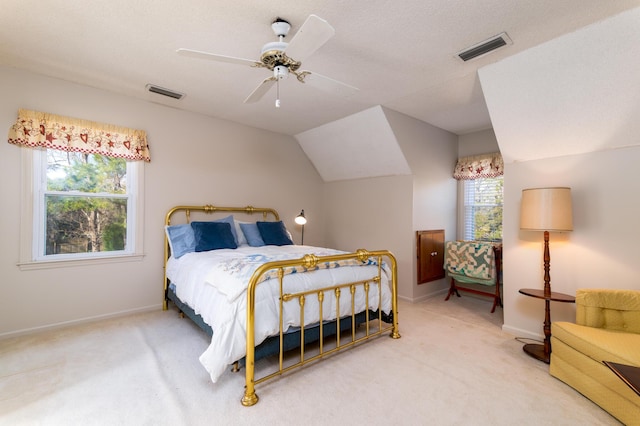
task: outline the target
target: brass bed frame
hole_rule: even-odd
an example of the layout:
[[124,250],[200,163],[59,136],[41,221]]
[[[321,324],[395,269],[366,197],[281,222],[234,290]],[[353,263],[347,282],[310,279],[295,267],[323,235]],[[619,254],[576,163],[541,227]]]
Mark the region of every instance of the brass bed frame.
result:
[[[259,398],[255,392],[255,386],[268,380],[337,352],[351,347],[388,332],[390,337],[396,339],[400,338],[397,315],[397,263],[395,257],[387,250],[371,251],[360,249],[355,252],[330,256],[319,256],[308,254],[298,259],[271,262],[261,265],[253,274],[248,284],[247,295],[247,328],[246,332],[247,348],[245,359],[245,391],[241,403],[245,406],[251,406],[257,403]],[[255,377],[255,300],[256,288],[262,280],[262,276],[272,271],[276,271],[280,290],[279,305],[280,326],[279,331],[278,369],[272,373],[257,379]],[[283,281],[285,268],[300,266],[312,269],[319,263],[356,259],[363,262],[374,258],[378,266],[377,275],[369,280],[345,283],[293,294],[284,292]],[[283,309],[285,303],[297,301],[300,306],[300,319],[299,340],[300,358],[298,362],[284,367],[284,353],[288,348],[284,348]],[[171,225],[172,216],[180,211],[185,213],[186,223],[191,223],[191,212],[217,213],[240,213],[248,215],[260,213],[265,221],[270,214],[276,222],[280,220],[277,211],[271,208],[239,207],[219,207],[211,205],[202,206],[177,206],[168,211],[165,220],[165,225]],[[387,262],[391,271],[392,313],[383,319],[384,314],[378,305],[375,310],[369,306],[369,296],[370,282],[381,283],[382,263]],[[304,326],[304,304],[307,297],[317,296],[319,304],[319,318],[323,318],[323,304],[324,294],[332,291],[336,298],[336,320],[327,323],[319,320],[314,326]],[[358,287],[364,288],[366,300],[364,315],[364,336],[356,337],[356,327],[361,321],[362,313],[354,313],[354,296]],[[305,358],[305,343],[310,342],[305,336],[305,330],[310,328],[315,331],[319,328],[318,340],[319,346],[318,353],[311,357]],[[171,253],[168,240],[165,232],[164,263],[164,298],[163,309],[168,310],[169,280],[166,275],[166,265]],[[343,290],[349,292],[351,299],[351,314],[344,317],[340,315],[340,298]],[[325,328],[330,329],[330,333],[335,336],[335,346],[328,350],[324,348]],[[344,322],[350,322],[351,338],[344,343],[340,340]],[[381,303],[381,286],[377,284],[379,304]]]

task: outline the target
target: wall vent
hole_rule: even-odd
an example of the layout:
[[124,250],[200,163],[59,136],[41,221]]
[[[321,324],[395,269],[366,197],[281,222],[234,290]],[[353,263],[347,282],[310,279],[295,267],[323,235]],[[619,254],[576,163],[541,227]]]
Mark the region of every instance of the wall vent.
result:
[[511,40],[506,33],[503,32],[497,35],[461,51],[456,55],[464,61],[468,61],[486,54],[504,46],[513,44]]
[[174,99],[182,99],[185,95],[181,93],[177,92],[164,88],[150,84],[147,84],[146,87],[148,91],[154,93],[173,98]]

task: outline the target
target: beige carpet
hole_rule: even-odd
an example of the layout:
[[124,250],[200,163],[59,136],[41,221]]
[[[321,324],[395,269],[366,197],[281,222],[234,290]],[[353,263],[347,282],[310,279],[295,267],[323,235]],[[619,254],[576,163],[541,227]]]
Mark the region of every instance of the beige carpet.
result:
[[243,393],[244,375],[228,372],[214,385],[197,359],[207,346],[207,336],[187,319],[180,319],[174,310],[154,312],[0,341],[0,425],[180,425],[305,424],[410,425],[616,425],[616,420],[568,386],[548,375],[548,366],[527,356],[522,350],[522,344],[500,330],[502,310],[489,314],[490,302],[465,295],[446,302],[439,296],[418,304],[400,303],[400,339],[381,338],[257,387],[260,403],[247,409],[239,403]]

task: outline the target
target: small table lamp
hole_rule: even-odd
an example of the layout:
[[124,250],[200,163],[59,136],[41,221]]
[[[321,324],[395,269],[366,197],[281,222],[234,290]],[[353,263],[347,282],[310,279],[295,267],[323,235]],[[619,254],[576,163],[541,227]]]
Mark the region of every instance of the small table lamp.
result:
[[528,344],[523,347],[524,351],[535,358],[549,363],[551,350],[550,342],[551,332],[550,309],[550,301],[565,302],[575,302],[575,297],[559,293],[552,293],[550,285],[550,274],[549,231],[564,232],[573,230],[571,192],[570,188],[562,187],[553,187],[549,188],[542,188],[524,189],[522,193],[520,217],[520,229],[527,231],[544,231],[544,292],[534,289],[520,289],[520,293],[545,300],[544,345]]
[[304,226],[307,222],[304,212],[304,209],[302,209],[301,212],[295,219],[296,224],[298,224],[302,226],[301,246],[302,245],[304,245]]

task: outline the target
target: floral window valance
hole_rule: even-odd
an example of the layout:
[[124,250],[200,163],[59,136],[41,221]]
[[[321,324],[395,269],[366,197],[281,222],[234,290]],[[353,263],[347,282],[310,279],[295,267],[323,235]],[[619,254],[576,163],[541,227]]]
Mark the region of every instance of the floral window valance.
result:
[[8,142],[13,144],[31,147],[39,147],[91,154],[96,154],[133,160],[150,161],[150,155],[145,131],[132,129],[35,111],[20,109],[16,123],[9,129]]
[[504,163],[500,153],[492,153],[475,156],[463,157],[458,159],[453,175],[454,178],[458,180],[471,180],[483,178],[494,178],[503,175],[504,169]]

